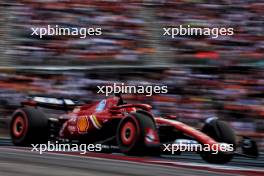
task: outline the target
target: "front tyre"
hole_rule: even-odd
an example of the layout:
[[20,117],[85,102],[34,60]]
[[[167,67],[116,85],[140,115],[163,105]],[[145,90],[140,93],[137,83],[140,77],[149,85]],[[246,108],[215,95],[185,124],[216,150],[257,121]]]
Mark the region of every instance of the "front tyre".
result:
[[27,108],[22,108],[15,111],[12,117],[10,125],[10,133],[12,140],[13,144],[17,146],[28,146],[31,144],[37,144],[46,143],[48,140],[49,129],[48,128],[48,120],[44,113],[41,111],[37,109],[30,107],[25,107]]
[[[202,130],[202,132],[203,132],[212,138],[216,141],[221,143],[225,143],[233,145],[233,148],[235,152],[236,144],[236,139],[235,134],[231,127],[225,122],[215,119],[214,119],[209,122],[206,123]],[[218,152],[217,154],[213,154],[210,152],[202,152],[201,155],[202,158],[209,163],[222,164],[229,162],[233,158],[234,154],[232,153],[226,153]]]
[[117,132],[117,143],[121,152],[126,154],[129,155],[159,155],[160,148],[159,147],[159,140],[155,123],[153,118],[149,115],[141,113],[131,113],[121,121],[118,127]]

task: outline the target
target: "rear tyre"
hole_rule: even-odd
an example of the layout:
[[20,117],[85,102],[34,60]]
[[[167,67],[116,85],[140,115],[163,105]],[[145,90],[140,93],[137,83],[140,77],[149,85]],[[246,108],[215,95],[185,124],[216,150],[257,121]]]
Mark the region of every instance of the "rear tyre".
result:
[[[213,120],[212,120],[208,123],[206,123],[202,130],[202,132],[203,132],[218,142],[226,143],[228,144],[232,144],[233,146],[234,151],[236,147],[236,139],[235,134],[231,127],[225,122],[215,119]],[[234,154],[232,153],[226,153],[218,152],[217,154],[213,154],[210,152],[202,152],[201,155],[202,158],[209,163],[222,164],[229,162],[233,158]]]
[[157,131],[155,123],[153,118],[149,115],[141,113],[133,113],[131,114],[130,114],[121,121],[118,127],[117,132],[117,143],[121,152],[126,154],[129,155],[159,155],[160,151],[158,134]]
[[31,144],[37,144],[46,143],[48,140],[49,129],[48,128],[48,120],[44,113],[36,109],[29,107],[25,107],[27,108],[22,108],[15,111],[12,117],[10,125],[10,133],[12,140],[13,144],[19,146],[28,146]]

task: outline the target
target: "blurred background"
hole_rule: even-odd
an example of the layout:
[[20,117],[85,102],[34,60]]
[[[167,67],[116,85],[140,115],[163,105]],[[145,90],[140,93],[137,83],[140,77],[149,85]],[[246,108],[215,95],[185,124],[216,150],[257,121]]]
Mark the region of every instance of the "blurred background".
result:
[[[235,128],[238,135],[247,135],[256,139],[260,147],[264,150],[264,51],[264,3],[257,0],[158,0],[130,0],[126,1],[118,0],[26,0],[1,0],[0,5],[0,135],[4,136],[4,120],[11,115],[13,110],[19,106],[20,101],[33,94],[61,97],[70,97],[84,100],[88,102],[103,98],[105,96],[96,94],[97,90],[96,86],[120,82],[130,85],[139,84],[163,84],[168,85],[169,93],[165,95],[155,95],[149,98],[142,95],[125,95],[126,101],[141,101],[153,105],[154,111],[157,115],[175,114],[182,121],[197,126],[209,116],[215,115],[227,121]],[[41,39],[36,36],[31,36],[31,27],[47,27],[47,25],[58,25],[62,27],[102,27],[103,36],[82,38],[66,36],[48,36]],[[180,36],[173,39],[163,36],[163,27],[175,27],[189,24],[195,27],[234,27],[234,36],[220,36],[214,39],[207,36]]]

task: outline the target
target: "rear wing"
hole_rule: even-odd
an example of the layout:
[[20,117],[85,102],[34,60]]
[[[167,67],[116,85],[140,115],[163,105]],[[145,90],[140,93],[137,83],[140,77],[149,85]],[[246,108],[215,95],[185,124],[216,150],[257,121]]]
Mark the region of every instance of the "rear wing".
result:
[[29,97],[28,100],[21,102],[21,105],[24,106],[42,107],[45,108],[59,110],[65,110],[65,111],[74,109],[76,106],[80,106],[83,105],[79,102],[75,100],[66,98],[60,98],[46,97],[37,96],[33,97]]

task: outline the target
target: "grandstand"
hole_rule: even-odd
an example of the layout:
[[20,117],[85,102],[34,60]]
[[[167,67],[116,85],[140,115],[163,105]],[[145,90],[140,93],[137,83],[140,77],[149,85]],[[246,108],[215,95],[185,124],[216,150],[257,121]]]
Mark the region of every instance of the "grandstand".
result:
[[[58,0],[49,1],[18,0],[7,4],[1,12],[7,12],[10,20],[10,26],[1,30],[6,30],[11,32],[11,40],[15,43],[11,49],[10,56],[19,58],[18,65],[58,65],[125,64],[173,64],[183,64],[238,65],[252,63],[258,63],[263,57],[263,4],[256,1],[251,1],[238,0],[235,4],[230,1],[220,0],[222,1],[164,1],[148,3],[133,0],[128,2],[120,0],[116,1],[99,1],[95,0],[87,1],[64,1]],[[57,36],[47,37],[40,39],[35,36],[31,36],[30,27],[46,27],[48,24],[72,27],[102,27],[103,31],[103,35],[98,37],[91,37],[84,39],[69,36],[65,37]],[[173,39],[162,36],[162,27],[173,26],[186,25],[188,24],[197,27],[234,27],[235,36],[223,36],[213,39],[209,36],[180,36]],[[11,31],[6,28],[11,28]]]

